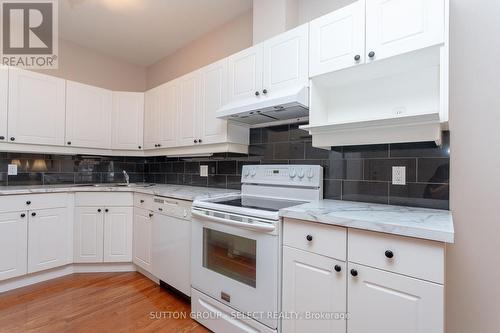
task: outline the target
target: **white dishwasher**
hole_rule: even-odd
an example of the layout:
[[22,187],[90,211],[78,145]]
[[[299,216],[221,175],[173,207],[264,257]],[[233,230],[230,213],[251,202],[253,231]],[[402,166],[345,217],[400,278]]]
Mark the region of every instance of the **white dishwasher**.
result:
[[154,197],[153,206],[154,214],[152,223],[153,235],[153,250],[152,259],[153,265],[152,270],[154,275],[167,285],[174,288],[190,297],[191,282],[190,273],[191,211],[192,202],[161,197]]

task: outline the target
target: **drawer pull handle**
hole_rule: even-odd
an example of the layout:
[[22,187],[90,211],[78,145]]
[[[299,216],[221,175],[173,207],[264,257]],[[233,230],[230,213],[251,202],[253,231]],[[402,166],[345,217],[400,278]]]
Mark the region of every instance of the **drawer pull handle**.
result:
[[109,209],[106,208],[105,211],[106,213],[109,212]]
[[311,242],[313,240],[313,236],[311,235],[307,235],[306,237],[307,241]]
[[352,270],[350,271],[352,276],[354,277],[358,276],[358,271],[354,269],[350,269]]
[[334,268],[336,272],[341,272],[341,266],[339,265],[335,265]]
[[154,216],[151,212],[149,215],[150,218]]
[[30,205],[31,203],[31,201],[26,201],[26,205]]
[[386,250],[388,251],[385,251],[385,256],[390,259],[392,259],[394,257],[394,253],[390,250]]
[[96,211],[100,213],[100,212],[103,210],[99,209]]
[[144,203],[144,199],[143,201],[141,198],[140,203]]
[[23,213],[19,216],[22,218],[23,218],[27,215],[24,213]]
[[35,217],[36,216],[36,212],[33,212],[32,211],[31,216]]

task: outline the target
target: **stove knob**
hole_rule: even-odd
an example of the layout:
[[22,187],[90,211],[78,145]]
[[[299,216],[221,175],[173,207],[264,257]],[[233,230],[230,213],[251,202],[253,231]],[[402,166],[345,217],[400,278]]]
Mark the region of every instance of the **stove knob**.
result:
[[292,178],[292,179],[296,177],[296,171],[293,167],[290,171],[290,175],[289,173],[290,178]]
[[309,179],[312,179],[314,175],[314,173],[312,169],[310,169],[312,168],[308,169],[307,176]]
[[298,173],[298,177],[302,179],[305,175],[304,170],[302,169],[300,169]]
[[253,178],[256,174],[256,169],[251,169],[250,174]]
[[249,173],[249,169],[247,168],[245,168],[244,173],[244,177],[248,177]]

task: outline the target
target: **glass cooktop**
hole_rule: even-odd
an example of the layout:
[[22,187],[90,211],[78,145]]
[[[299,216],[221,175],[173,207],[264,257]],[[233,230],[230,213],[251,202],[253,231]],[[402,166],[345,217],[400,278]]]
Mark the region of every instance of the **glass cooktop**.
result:
[[225,205],[246,208],[256,209],[268,211],[275,212],[279,211],[281,209],[294,206],[299,205],[307,203],[302,201],[296,201],[280,199],[264,198],[252,197],[248,197],[242,196],[244,197],[232,198],[234,199],[216,201],[215,203]]

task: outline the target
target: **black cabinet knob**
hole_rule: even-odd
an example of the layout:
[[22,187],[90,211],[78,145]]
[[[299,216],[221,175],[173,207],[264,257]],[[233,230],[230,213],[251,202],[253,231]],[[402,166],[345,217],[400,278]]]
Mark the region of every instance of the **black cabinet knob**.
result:
[[350,269],[352,270],[350,271],[352,276],[354,277],[358,276],[358,271],[354,269]]
[[105,211],[106,213],[109,212],[109,209],[106,208]]
[[374,58],[375,57],[375,53],[376,52],[373,51],[369,52],[368,56],[371,58]]
[[15,141],[15,137],[10,137],[10,141]]
[[26,205],[30,205],[31,203],[31,201],[26,201]]
[[198,140],[194,140],[195,145],[197,142],[198,144]]
[[24,213],[23,213],[19,216],[22,218],[23,218],[27,215]]
[[159,211],[163,211],[163,208],[158,208]]
[[255,93],[255,96],[259,96],[260,94],[257,90]]
[[103,210],[99,209],[96,211],[100,213],[100,212]]
[[140,146],[138,146],[138,149],[142,149],[142,147]]
[[201,143],[202,143],[202,139],[199,139],[198,142]]
[[354,60],[356,61],[360,61],[361,57],[360,55],[355,55]]
[[309,240],[309,242],[313,240],[313,236],[311,235],[307,235],[306,238],[308,242]]
[[161,147],[161,144],[158,144],[158,147]]
[[140,203],[144,203],[144,200],[142,199],[141,198]]
[[71,141],[69,141],[68,140],[67,145],[71,145]]
[[339,265],[335,265],[334,268],[336,272],[341,272],[341,266]]
[[264,94],[267,94],[268,92],[267,88],[266,90],[265,88],[263,91]]
[[33,216],[36,216],[36,212],[32,212],[31,215],[31,216],[35,217]]
[[0,140],[4,140],[5,138],[5,136],[0,136]]
[[388,251],[385,251],[385,255],[387,258],[391,259],[395,256],[394,255],[393,251],[389,250],[386,250]]
[[154,216],[154,214],[150,213],[149,216],[150,218]]

